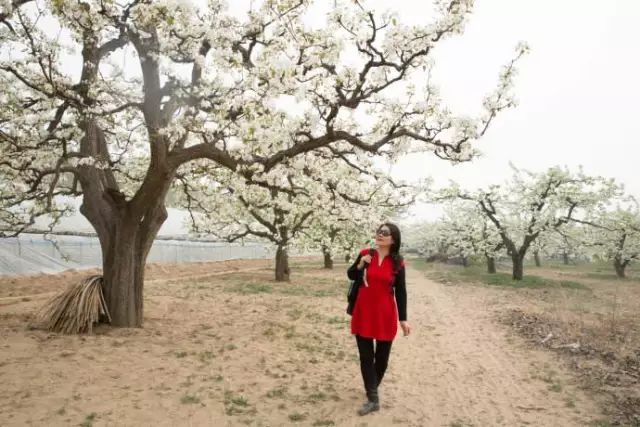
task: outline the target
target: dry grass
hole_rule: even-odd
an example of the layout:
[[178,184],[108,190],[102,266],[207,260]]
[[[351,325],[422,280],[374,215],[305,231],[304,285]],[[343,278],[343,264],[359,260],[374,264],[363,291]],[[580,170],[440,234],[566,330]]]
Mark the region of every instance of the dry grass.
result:
[[85,278],[77,283],[71,285],[63,292],[57,295],[46,303],[38,317],[40,322],[46,330],[66,334],[92,333],[94,324],[98,323],[101,317],[106,317],[106,321],[111,321],[102,290],[103,277],[98,275],[93,275]]

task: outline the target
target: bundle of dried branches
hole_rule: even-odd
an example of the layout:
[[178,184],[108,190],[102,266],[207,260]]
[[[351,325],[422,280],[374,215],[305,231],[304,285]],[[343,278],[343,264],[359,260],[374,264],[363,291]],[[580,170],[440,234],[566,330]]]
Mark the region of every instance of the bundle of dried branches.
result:
[[79,282],[68,287],[65,291],[48,301],[41,311],[39,318],[46,329],[55,332],[69,334],[92,333],[94,323],[98,323],[103,315],[110,322],[111,321],[102,290],[103,276],[95,275],[86,278]]

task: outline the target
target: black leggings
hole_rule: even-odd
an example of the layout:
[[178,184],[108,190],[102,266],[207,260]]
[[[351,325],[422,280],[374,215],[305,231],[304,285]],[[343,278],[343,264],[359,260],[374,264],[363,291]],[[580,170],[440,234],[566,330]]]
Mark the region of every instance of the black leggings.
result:
[[384,341],[376,340],[374,352],[374,339],[363,337],[356,335],[356,339],[360,357],[360,363],[364,386],[368,396],[377,391],[377,387],[381,382],[387,368],[392,342],[393,341]]

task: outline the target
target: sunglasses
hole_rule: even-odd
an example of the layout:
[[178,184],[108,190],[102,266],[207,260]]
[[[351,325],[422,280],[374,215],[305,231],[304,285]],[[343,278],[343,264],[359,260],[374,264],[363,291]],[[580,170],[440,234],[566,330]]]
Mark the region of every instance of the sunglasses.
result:
[[378,231],[377,229],[376,235],[382,236],[385,237],[391,236],[391,234],[390,230],[386,229],[379,229]]

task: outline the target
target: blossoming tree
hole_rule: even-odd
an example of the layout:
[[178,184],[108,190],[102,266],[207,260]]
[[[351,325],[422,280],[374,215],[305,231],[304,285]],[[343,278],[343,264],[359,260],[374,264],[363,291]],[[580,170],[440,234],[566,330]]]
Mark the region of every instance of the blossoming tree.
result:
[[289,280],[290,272],[288,258],[289,248],[296,246],[309,248],[316,246],[312,236],[319,238],[325,255],[332,255],[333,246],[348,238],[341,233],[351,231],[358,225],[365,226],[370,236],[375,225],[371,221],[379,221],[395,209],[413,202],[416,190],[410,186],[396,183],[389,178],[373,171],[359,170],[334,157],[329,150],[320,150],[300,155],[290,164],[282,163],[263,175],[260,183],[250,183],[243,177],[226,169],[209,170],[201,177],[197,171],[188,174],[197,178],[184,183],[186,196],[180,206],[194,212],[192,225],[195,230],[232,242],[248,237],[269,241],[276,246],[275,279],[279,281]]
[[417,227],[419,239],[425,241],[424,245],[435,249],[439,255],[447,258],[458,257],[462,260],[463,265],[467,266],[469,256],[481,256],[486,259],[488,273],[496,273],[496,259],[504,248],[503,242],[494,226],[479,210],[475,204],[466,200],[454,199],[448,201],[443,215],[437,223],[424,223]]
[[584,243],[595,249],[596,253],[613,262],[613,266],[617,276],[621,278],[626,277],[626,269],[630,263],[640,260],[640,212],[637,201],[631,198],[624,200],[618,200],[617,205],[613,207],[602,204],[592,211],[586,219],[576,221],[586,226]]
[[532,250],[536,266],[542,266],[541,255],[549,258],[562,259],[563,265],[569,265],[571,259],[574,259],[587,257],[590,245],[586,241],[587,235],[585,234],[588,226],[579,224],[573,221],[571,221],[555,229],[550,232],[541,234],[532,244]]
[[555,230],[576,219],[583,218],[590,210],[619,193],[620,189],[612,180],[584,175],[581,171],[576,173],[555,166],[540,174],[515,169],[512,179],[503,186],[493,185],[486,189],[468,193],[455,184],[439,193],[435,199],[443,200],[460,199],[474,202],[482,213],[494,226],[501,238],[505,248],[513,263],[513,280],[523,279],[524,259],[532,245],[541,235]]
[[[358,165],[368,155],[398,156],[408,151],[428,151],[449,161],[465,161],[474,154],[473,142],[483,135],[500,110],[513,106],[511,92],[515,61],[527,50],[519,45],[515,58],[503,68],[496,91],[486,98],[483,113],[478,118],[456,117],[445,107],[431,83],[419,89],[411,83],[426,80],[433,49],[449,36],[461,34],[472,10],[473,0],[438,1],[437,15],[431,24],[416,26],[405,25],[392,14],[381,14],[363,8],[364,2],[338,1],[321,28],[311,28],[303,22],[312,0],[263,0],[241,18],[228,13],[221,0],[209,0],[205,8],[174,0],[5,0],[0,3],[0,86],[4,89],[0,95],[0,227],[5,235],[25,231],[37,218],[53,213],[53,221],[73,207],[60,203],[58,196],[82,197],[81,211],[97,232],[102,250],[105,297],[114,326],[142,326],[144,263],[158,230],[166,219],[165,198],[179,176],[193,170],[191,163],[207,169],[209,163],[230,170],[250,181],[261,182],[264,174],[297,156],[324,147]],[[296,103],[290,110],[278,108],[283,97]],[[356,119],[365,113],[369,120],[365,126]]]

